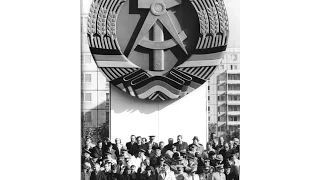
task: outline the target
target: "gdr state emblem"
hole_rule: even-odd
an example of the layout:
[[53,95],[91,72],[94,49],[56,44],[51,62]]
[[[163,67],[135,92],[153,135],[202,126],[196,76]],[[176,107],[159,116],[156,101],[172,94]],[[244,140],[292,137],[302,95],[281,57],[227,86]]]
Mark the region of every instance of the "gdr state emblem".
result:
[[159,100],[174,99],[184,96],[198,87],[210,78],[221,59],[223,51],[225,51],[227,45],[229,30],[226,9],[222,0],[94,0],[91,6],[88,21],[88,29],[87,33],[90,50],[97,65],[112,84],[123,91],[141,99]]

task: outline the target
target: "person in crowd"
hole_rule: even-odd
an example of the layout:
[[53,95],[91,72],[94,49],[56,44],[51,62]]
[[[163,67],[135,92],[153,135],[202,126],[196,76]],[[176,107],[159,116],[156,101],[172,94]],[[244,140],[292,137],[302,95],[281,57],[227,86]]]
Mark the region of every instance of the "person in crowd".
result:
[[180,152],[182,150],[187,150],[188,148],[188,144],[181,139],[183,139],[182,135],[178,135],[177,137],[177,141],[178,142],[174,143],[177,148],[177,151]]
[[82,166],[81,180],[90,180],[91,172],[92,172],[91,165],[89,162],[84,162]]
[[165,164],[165,160],[164,157],[160,157],[159,162],[159,164],[155,166],[155,170],[156,174],[159,174],[161,170],[163,170],[165,165],[163,164]]
[[119,180],[132,180],[131,172],[131,168],[127,166],[125,166],[123,173],[120,173],[120,175]]
[[229,147],[233,152],[234,148],[234,142],[235,141],[231,140],[229,142]]
[[147,142],[147,138],[143,137],[142,140],[142,144],[146,144]]
[[197,170],[197,166],[192,166],[191,169],[191,171],[188,177],[188,180],[200,180],[200,178],[198,174],[196,174]]
[[112,159],[116,160],[117,159],[116,152],[113,148],[112,144],[109,144],[109,146],[108,144],[104,153],[104,157],[105,156],[108,154],[110,154]]
[[103,142],[103,150],[104,152],[109,148],[107,147],[111,145],[112,147],[112,143],[109,137],[105,138],[105,140]]
[[94,149],[92,148],[91,148],[90,144],[85,144],[83,148],[82,147],[82,152],[86,151],[89,152],[91,152],[88,154],[91,154],[92,150]]
[[83,165],[85,162],[89,162],[90,163],[92,158],[91,158],[90,154],[92,153],[88,150],[84,150],[83,152],[82,150],[83,155],[81,161]]
[[225,143],[224,139],[221,135],[219,138],[219,143],[218,148],[219,146],[219,151],[224,147],[224,143]]
[[168,140],[168,144],[164,146],[163,150],[162,151],[162,155],[164,155],[167,151],[171,149],[172,144],[175,144],[173,142],[173,138],[169,138]]
[[204,151],[204,149],[203,145],[199,143],[199,138],[196,136],[194,136],[193,140],[192,138],[193,142],[191,145],[196,145],[197,147],[197,149],[195,150],[200,151],[198,152],[202,155]]
[[138,168],[141,167],[141,163],[142,163],[148,158],[145,156],[145,152],[147,152],[143,149],[140,149],[140,150],[136,159],[136,163],[135,163]]
[[90,136],[86,136],[85,139],[85,146],[88,146],[89,149],[93,149],[91,148],[95,147],[95,144],[93,144]]
[[149,136],[149,142],[148,143],[152,145],[152,149],[155,149],[159,147],[158,143],[155,142],[155,137],[156,136],[153,135]]
[[152,143],[147,143],[147,147],[145,155],[150,158],[152,158],[155,154],[155,152],[153,148],[154,146],[153,147]]
[[216,155],[213,162],[212,163],[211,165],[210,163],[211,166],[216,167],[218,165],[222,164],[223,160],[223,156],[221,154],[217,154],[219,155]]
[[238,153],[234,152],[233,152],[230,159],[231,163],[232,164],[238,169],[240,169],[240,161],[237,156]]
[[226,177],[224,173],[224,168],[222,164],[218,164],[220,165],[215,166],[216,172],[212,174],[212,180],[226,180]]
[[112,165],[111,167],[111,171],[108,175],[106,179],[107,180],[119,180],[120,179],[119,175],[120,175],[118,172],[117,166],[116,165]]
[[116,156],[119,157],[121,154],[121,150],[124,149],[125,149],[123,145],[121,143],[121,139],[119,138],[115,138],[115,144],[113,144],[113,148],[115,151]]
[[98,141],[97,144],[98,145],[94,147],[91,152],[91,156],[94,157],[92,156],[98,157],[98,160],[101,160],[103,157],[103,151],[102,147],[103,145],[102,141]]
[[163,153],[165,145],[163,141],[160,141],[159,144],[159,148],[161,151],[161,155]]
[[224,172],[226,177],[226,180],[239,180],[239,175],[235,173],[237,172],[233,170],[232,171],[232,167],[231,165],[227,163],[228,164],[225,164],[224,168],[225,168]]
[[103,174],[100,170],[100,166],[97,162],[94,166],[93,172],[91,173],[90,180],[103,180]]
[[188,155],[190,156],[194,156],[195,158],[196,154],[195,156],[196,152],[199,152],[197,151],[198,145],[196,144],[190,144],[189,147]]
[[219,155],[220,153],[223,157],[223,164],[225,164],[228,158],[231,157],[232,153],[232,151],[229,147],[229,144],[227,143],[225,143],[223,148],[219,151]]
[[144,144],[143,145],[141,136],[137,136],[136,139],[137,144],[139,151],[142,149],[144,149],[145,151],[146,148]]
[[213,154],[211,153],[215,154],[216,150],[215,152],[215,149],[213,149],[213,143],[209,142],[208,141],[206,149],[203,153],[203,157],[205,158],[209,158],[209,154]]
[[[205,180],[211,180],[212,178],[212,172],[211,174],[210,169],[211,167],[209,163],[205,163],[205,166],[203,167],[203,171],[200,176],[200,179]],[[208,160],[207,162],[209,162]]]
[[235,138],[233,139],[234,143],[234,147],[238,153],[239,151],[240,153],[240,143],[238,138]]
[[173,171],[170,170],[170,166],[166,163],[164,163],[164,168],[160,170],[159,174],[158,175],[158,180],[176,180],[175,176]]
[[157,179],[156,175],[152,172],[152,170],[151,166],[147,166],[145,169],[145,173],[140,175],[141,178],[139,179],[144,180],[155,180]]
[[219,141],[216,137],[213,141],[212,147],[217,153],[219,150]]
[[131,165],[130,167],[131,171],[131,178],[134,180],[138,180],[138,178],[137,169],[135,165]]
[[159,163],[159,159],[161,155],[161,151],[160,148],[156,148],[154,152],[155,152],[154,156],[151,156],[150,159],[150,163],[152,167],[153,165],[153,167]]
[[176,180],[188,180],[188,174],[184,172],[184,166],[182,165],[176,165],[176,171],[175,176]]
[[131,135],[131,141],[126,143],[126,147],[128,151],[128,153],[134,156],[138,156],[137,155],[139,151],[139,147],[137,143],[136,144],[136,139],[135,135]]

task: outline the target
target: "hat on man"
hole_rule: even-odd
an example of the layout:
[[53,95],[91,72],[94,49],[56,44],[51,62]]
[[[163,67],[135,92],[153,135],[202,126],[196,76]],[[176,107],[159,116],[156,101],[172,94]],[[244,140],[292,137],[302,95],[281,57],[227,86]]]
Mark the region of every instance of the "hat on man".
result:
[[88,150],[86,149],[82,152],[85,153],[91,154],[92,153]]
[[192,140],[196,140],[199,141],[199,138],[196,136],[194,136]]
[[219,154],[214,158],[219,161],[223,161],[223,156],[220,154]]
[[155,137],[155,135],[151,135],[148,137]]
[[150,166],[147,166],[146,169],[146,171],[152,170]]
[[192,144],[189,146],[193,147],[191,146],[198,147],[198,145],[196,144]]
[[139,152],[141,152],[145,153],[146,151],[144,149],[140,149]]
[[220,164],[216,166],[215,165],[216,169],[223,169],[224,164],[223,166],[223,164]]
[[159,160],[160,161],[165,161],[165,158],[164,157],[160,157]]
[[92,156],[92,158],[99,158],[99,155],[95,153],[93,153]]
[[176,156],[176,160],[181,161],[184,159],[182,156],[178,156],[177,158]]
[[230,168],[231,168],[231,165],[227,163],[225,165],[224,163],[224,168],[227,168],[225,169]]

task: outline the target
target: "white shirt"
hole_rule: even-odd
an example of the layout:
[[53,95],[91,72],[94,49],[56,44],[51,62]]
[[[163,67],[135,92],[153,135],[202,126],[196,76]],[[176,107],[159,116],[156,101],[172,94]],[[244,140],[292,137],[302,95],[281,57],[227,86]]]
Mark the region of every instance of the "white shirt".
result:
[[192,174],[188,176],[188,180],[199,180],[200,178],[198,174],[193,174],[192,176]]
[[166,173],[166,177],[164,173],[160,173],[158,177],[160,177],[157,179],[162,180],[176,180],[175,176],[173,171],[169,171]]

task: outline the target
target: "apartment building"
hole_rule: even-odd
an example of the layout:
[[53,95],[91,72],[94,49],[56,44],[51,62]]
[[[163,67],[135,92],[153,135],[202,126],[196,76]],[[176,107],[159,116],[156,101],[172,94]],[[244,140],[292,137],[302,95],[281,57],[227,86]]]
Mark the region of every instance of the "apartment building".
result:
[[219,135],[225,135],[226,131],[234,132],[240,129],[240,124],[240,48],[238,47],[236,48],[227,48],[221,63],[217,68],[215,73],[210,79],[208,85],[208,121],[209,133],[215,132]]

